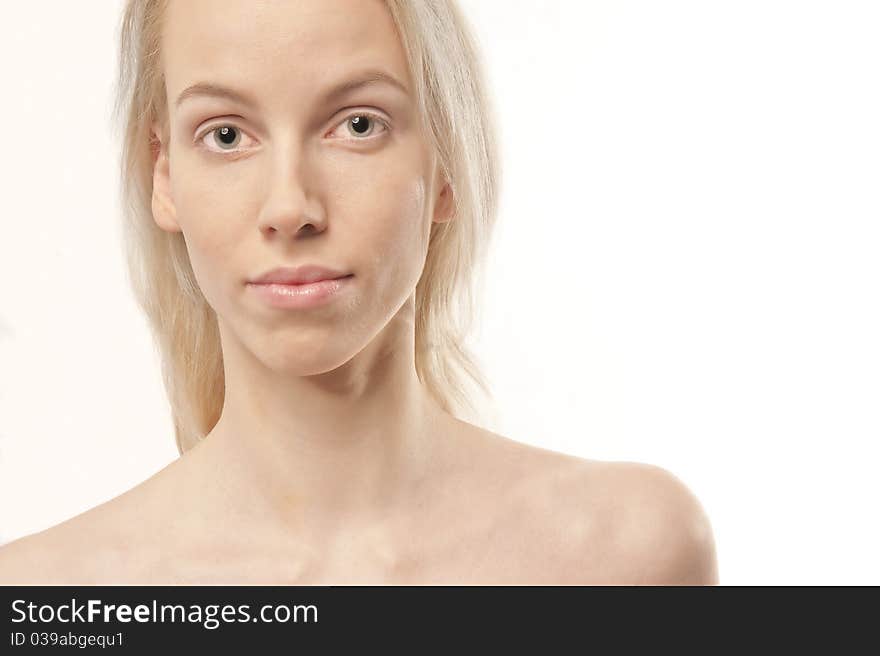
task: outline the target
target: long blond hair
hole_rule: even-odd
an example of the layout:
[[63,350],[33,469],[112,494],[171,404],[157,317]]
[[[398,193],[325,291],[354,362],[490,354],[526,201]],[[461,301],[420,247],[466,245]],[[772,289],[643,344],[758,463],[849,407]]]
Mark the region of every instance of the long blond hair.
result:
[[[420,115],[454,199],[453,221],[432,223],[425,266],[416,287],[415,366],[420,381],[445,410],[456,416],[479,420],[481,408],[470,396],[476,391],[492,396],[483,373],[464,342],[476,319],[486,257],[496,216],[501,175],[491,101],[486,89],[478,44],[455,0],[385,0],[406,53]],[[122,235],[130,282],[137,302],[146,315],[158,350],[166,392],[170,403],[178,451],[183,454],[212,430],[222,411],[225,387],[222,353],[216,315],[203,296],[193,273],[182,234],[163,231],[153,222],[151,198],[155,141],[150,138],[153,121],[168,134],[167,102],[160,47],[161,26],[168,0],[127,0],[119,24],[119,64],[114,113],[117,130],[121,130],[120,177],[123,226]]]

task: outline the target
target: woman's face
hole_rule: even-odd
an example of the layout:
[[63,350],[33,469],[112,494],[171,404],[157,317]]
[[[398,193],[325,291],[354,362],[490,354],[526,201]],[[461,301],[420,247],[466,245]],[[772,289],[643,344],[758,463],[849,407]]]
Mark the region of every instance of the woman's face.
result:
[[[182,231],[197,281],[219,320],[224,338],[234,337],[271,367],[305,375],[334,369],[357,353],[382,330],[411,320],[409,303],[424,266],[431,222],[449,219],[450,194],[420,128],[413,95],[384,80],[362,85],[343,93],[331,93],[339,84],[361,80],[372,72],[387,74],[411,90],[405,55],[382,0],[171,0],[164,20],[162,52],[169,112],[169,137],[154,169],[153,215],[158,225],[168,231]],[[267,304],[246,282],[276,267],[318,264],[354,274],[332,301],[307,309],[281,309]],[[242,98],[219,93],[181,92],[198,83],[235,90]]]

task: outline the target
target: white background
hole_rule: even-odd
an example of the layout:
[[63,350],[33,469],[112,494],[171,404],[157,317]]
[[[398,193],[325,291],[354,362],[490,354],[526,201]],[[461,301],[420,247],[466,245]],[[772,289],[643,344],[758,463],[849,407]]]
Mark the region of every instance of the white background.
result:
[[[877,460],[880,455],[880,263],[880,6],[877,2],[782,0],[695,1],[461,0],[484,50],[503,143],[504,191],[482,319],[474,344],[498,399],[495,430],[518,440],[588,458],[641,461],[667,467],[695,491],[713,522],[722,584],[880,584]],[[0,162],[2,229],[0,233],[0,543],[59,523],[139,483],[176,457],[171,420],[149,334],[125,284],[118,226],[115,138],[109,122],[120,1],[69,2],[7,3],[0,31],[4,149]]]

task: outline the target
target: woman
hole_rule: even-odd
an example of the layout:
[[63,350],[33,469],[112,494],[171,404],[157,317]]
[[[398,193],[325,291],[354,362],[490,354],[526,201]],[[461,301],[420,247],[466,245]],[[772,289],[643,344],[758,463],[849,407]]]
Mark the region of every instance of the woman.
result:
[[521,444],[459,418],[473,409],[462,373],[486,388],[468,352],[460,347],[473,296],[470,286],[486,250],[495,214],[499,175],[491,114],[474,40],[453,0],[321,0],[253,2],[249,0],[128,0],[123,17],[118,106],[124,120],[123,175],[128,253],[132,283],[159,345],[181,458],[122,495],[45,531],[24,537],[0,549],[0,581],[7,583],[344,583],[709,584],[718,579],[712,531],[700,503],[678,478],[658,467],[637,463],[592,461]]

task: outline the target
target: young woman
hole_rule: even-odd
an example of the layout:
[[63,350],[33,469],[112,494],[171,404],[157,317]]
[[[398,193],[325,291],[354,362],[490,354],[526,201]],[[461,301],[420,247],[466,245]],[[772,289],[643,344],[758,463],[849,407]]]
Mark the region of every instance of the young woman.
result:
[[132,285],[157,339],[181,457],[130,491],[63,523],[0,548],[0,583],[344,583],[716,584],[717,570],[711,525],[696,497],[670,472],[648,464],[587,460],[518,443],[460,418],[473,409],[466,378],[486,385],[461,341],[473,306],[472,281],[483,262],[497,207],[499,168],[489,103],[474,39],[453,0],[276,0],[128,0],[123,13],[117,111],[122,118],[125,225]]

